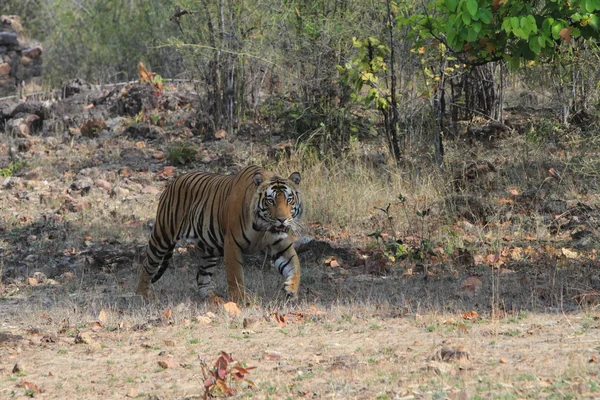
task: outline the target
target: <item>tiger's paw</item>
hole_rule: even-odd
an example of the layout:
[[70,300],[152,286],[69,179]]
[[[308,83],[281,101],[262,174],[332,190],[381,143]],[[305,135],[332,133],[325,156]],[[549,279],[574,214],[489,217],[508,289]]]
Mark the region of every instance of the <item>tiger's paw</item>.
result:
[[286,294],[286,298],[289,299],[293,300],[297,300],[298,296],[298,291],[299,287],[298,280],[293,277],[290,277],[285,281],[284,285],[284,289]]

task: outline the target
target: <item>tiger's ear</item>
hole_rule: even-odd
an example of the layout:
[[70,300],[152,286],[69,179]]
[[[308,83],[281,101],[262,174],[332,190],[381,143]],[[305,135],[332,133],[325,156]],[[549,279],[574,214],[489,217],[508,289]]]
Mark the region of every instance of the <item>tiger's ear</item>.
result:
[[259,172],[255,174],[253,178],[253,181],[256,187],[258,187],[263,183],[264,179],[264,178],[260,172]]
[[297,185],[299,184],[301,180],[301,176],[299,172],[295,172],[291,174],[288,179],[292,181],[293,183]]

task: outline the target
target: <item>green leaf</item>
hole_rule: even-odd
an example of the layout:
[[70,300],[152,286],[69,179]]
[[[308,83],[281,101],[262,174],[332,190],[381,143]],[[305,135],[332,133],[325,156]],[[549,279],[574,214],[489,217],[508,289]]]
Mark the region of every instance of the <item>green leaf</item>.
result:
[[538,36],[537,39],[538,43],[541,48],[545,48],[546,46],[546,38],[543,36]]
[[510,19],[505,19],[502,24],[502,27],[507,34],[510,34],[512,30],[512,24]]
[[544,20],[542,24],[542,30],[549,34],[551,33],[551,28],[554,21],[554,19],[550,17]]
[[599,30],[600,26],[600,19],[597,15],[593,14],[594,15],[591,15],[588,25],[592,27],[595,31]]
[[469,26],[471,23],[471,18],[469,14],[463,12],[461,16],[464,24],[465,25]]
[[477,38],[477,32],[474,30],[469,30],[467,37],[467,41],[470,42],[474,42]]
[[467,0],[466,6],[468,11],[471,15],[471,16],[475,16],[478,10],[478,7],[477,0]]
[[518,37],[524,39],[528,39],[529,35],[528,33],[524,33],[526,32],[521,28],[515,28],[517,29],[513,29],[513,34]]
[[585,8],[589,14],[593,12],[597,9],[596,2],[595,0],[589,0],[585,1]]
[[445,4],[447,9],[451,12],[453,13],[456,11],[457,5],[458,4],[457,0],[445,0]]
[[477,21],[472,24],[472,28],[476,33],[480,33],[482,28],[482,26],[481,22]]
[[552,26],[552,35],[555,40],[561,39],[560,38],[560,34],[559,36],[560,31],[563,27],[563,25],[560,21],[556,21]]
[[487,9],[480,9],[479,12],[479,16],[482,23],[486,24],[490,24],[493,16],[492,15],[491,11]]
[[533,15],[528,15],[530,16],[527,16],[528,23],[531,32],[536,33],[538,32],[536,19],[535,18]]
[[510,20],[511,25],[514,31],[514,29],[516,29],[520,28],[520,24],[519,19],[518,17],[511,17]]
[[451,31],[448,35],[447,37],[447,41],[449,45],[454,47],[456,45],[456,41],[457,37],[455,31]]
[[529,47],[532,52],[536,54],[536,55],[540,53],[541,49],[541,47],[537,39],[539,39],[539,37],[534,40],[530,40],[529,43]]

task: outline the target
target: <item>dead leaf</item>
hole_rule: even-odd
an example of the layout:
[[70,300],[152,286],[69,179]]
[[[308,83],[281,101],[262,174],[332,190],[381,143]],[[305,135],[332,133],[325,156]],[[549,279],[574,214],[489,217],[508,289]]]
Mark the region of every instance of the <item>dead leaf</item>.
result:
[[22,387],[26,389],[24,390],[30,391],[36,394],[41,393],[42,391],[38,386],[31,382],[25,381],[20,381],[17,385],[18,387]]
[[277,322],[280,327],[284,327],[286,322],[285,316],[281,315],[276,311],[277,312],[274,312],[273,316]]
[[566,248],[562,248],[561,250],[562,254],[568,258],[572,259],[576,259],[577,258],[579,254],[575,251],[571,249]]
[[596,355],[592,355],[592,356],[588,362],[591,363],[596,363],[598,361]]
[[196,316],[196,321],[201,324],[203,325],[207,325],[211,323],[212,321],[213,320],[209,317],[205,315],[200,315],[202,316]]
[[89,344],[93,343],[93,340],[89,332],[78,332],[74,340],[75,344]]
[[504,364],[507,362],[504,358],[501,358],[499,361],[499,363]]
[[461,317],[466,320],[472,320],[478,318],[478,313],[475,311],[470,311],[462,314]]
[[327,312],[318,310],[314,305],[310,305],[309,308],[309,312],[316,315],[327,315]]
[[22,369],[18,363],[14,365],[12,371],[13,374],[22,372]]
[[238,306],[235,302],[228,302],[223,305],[223,306],[225,310],[231,317],[235,317],[241,315],[241,311]]
[[567,43],[570,43],[571,41],[571,35],[573,28],[571,27],[565,27],[560,30],[559,35],[562,40]]
[[264,357],[265,360],[270,361],[277,361],[281,359],[282,357],[282,355],[278,353],[270,352],[272,353],[266,353]]
[[457,329],[460,334],[468,334],[468,327],[463,323],[457,325]]
[[171,369],[176,367],[177,365],[178,364],[174,361],[169,359],[162,359],[164,360],[159,360],[158,363],[159,366],[164,369]]
[[508,189],[507,187],[507,191],[513,196],[518,196],[520,194],[518,190],[517,189],[513,187],[509,187]]
[[171,319],[172,313],[172,309],[170,308],[165,310],[162,313],[163,318],[168,321]]
[[102,323],[102,324],[106,324],[107,320],[107,315],[104,309],[100,310],[98,317],[98,321]]
[[214,136],[216,140],[217,139],[225,139],[227,136],[227,132],[225,130],[221,129],[222,130],[217,131]]
[[102,330],[102,325],[99,321],[95,321],[91,328],[91,329],[93,332],[97,332],[101,330]]
[[38,284],[38,280],[36,278],[30,277],[28,278],[27,279],[27,284],[30,286],[37,286]]

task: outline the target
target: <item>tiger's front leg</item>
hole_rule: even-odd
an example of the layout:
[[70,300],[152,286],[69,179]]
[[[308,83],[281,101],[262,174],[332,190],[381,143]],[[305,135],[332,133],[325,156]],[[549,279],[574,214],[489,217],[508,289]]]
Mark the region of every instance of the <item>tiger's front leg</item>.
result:
[[278,271],[284,278],[284,288],[288,296],[295,298],[297,297],[299,288],[301,275],[299,259],[296,252],[292,241],[288,238],[276,242],[271,247],[271,251],[273,255],[274,264]]

